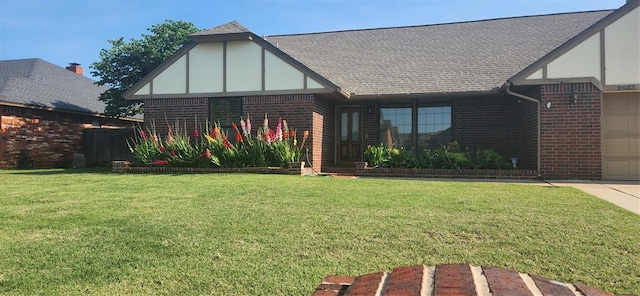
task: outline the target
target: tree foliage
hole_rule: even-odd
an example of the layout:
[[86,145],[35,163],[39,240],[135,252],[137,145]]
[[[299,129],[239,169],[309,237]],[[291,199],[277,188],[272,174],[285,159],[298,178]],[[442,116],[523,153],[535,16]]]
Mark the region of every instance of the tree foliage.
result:
[[123,94],[131,87],[177,51],[189,41],[187,36],[199,30],[191,22],[167,20],[163,23],[154,25],[147,29],[151,34],[142,34],[141,39],[132,39],[128,42],[121,38],[108,41],[113,46],[109,49],[102,49],[99,54],[100,60],[91,64],[91,74],[100,78],[96,84],[109,86],[110,89],[101,94],[99,100],[106,103],[105,115],[114,117],[131,116],[142,113],[142,104],[138,101],[129,101],[124,99]]

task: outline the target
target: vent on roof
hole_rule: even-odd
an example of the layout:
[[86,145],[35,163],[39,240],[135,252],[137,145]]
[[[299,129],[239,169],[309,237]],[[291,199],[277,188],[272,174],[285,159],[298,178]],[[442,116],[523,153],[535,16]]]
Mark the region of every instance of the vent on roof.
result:
[[75,73],[79,75],[83,75],[83,69],[80,65],[79,63],[69,63],[69,65],[66,69]]

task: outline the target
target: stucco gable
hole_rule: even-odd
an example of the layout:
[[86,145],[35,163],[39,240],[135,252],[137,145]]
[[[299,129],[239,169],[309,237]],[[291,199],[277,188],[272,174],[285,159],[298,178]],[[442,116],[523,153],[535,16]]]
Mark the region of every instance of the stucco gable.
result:
[[326,93],[341,92],[337,86],[287,55],[276,47],[254,34],[235,21],[190,35],[190,42],[124,94],[126,99],[141,99],[171,97],[221,97],[247,95],[258,95],[292,93]]
[[524,85],[571,82],[591,82],[604,90],[624,90],[625,88],[640,89],[640,0],[633,0],[628,2],[622,7],[594,24],[509,79],[515,85]]

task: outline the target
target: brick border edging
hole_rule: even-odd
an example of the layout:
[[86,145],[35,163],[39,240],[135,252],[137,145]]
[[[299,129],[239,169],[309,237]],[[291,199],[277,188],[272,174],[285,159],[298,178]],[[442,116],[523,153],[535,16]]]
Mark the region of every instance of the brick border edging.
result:
[[254,167],[232,168],[206,168],[184,167],[157,166],[143,167],[134,167],[127,161],[112,161],[112,172],[115,173],[247,173],[270,174],[297,175],[303,175],[310,174],[310,168],[305,168],[303,164],[287,167]]
[[433,266],[418,265],[398,267],[389,272],[385,271],[357,276],[344,276],[328,275],[323,278],[320,285],[312,292],[311,296],[354,296],[383,295],[476,295],[480,296],[501,295],[577,295],[600,296],[615,296],[612,293],[578,283],[566,283],[531,274],[521,273],[514,270],[499,267],[487,266],[475,266],[468,264],[441,264]]
[[366,163],[356,163],[355,175],[365,177],[396,177],[419,178],[448,178],[483,179],[511,179],[534,180],[539,178],[536,170],[531,170],[511,169],[507,170],[485,169],[435,169],[413,168],[376,168],[368,167]]

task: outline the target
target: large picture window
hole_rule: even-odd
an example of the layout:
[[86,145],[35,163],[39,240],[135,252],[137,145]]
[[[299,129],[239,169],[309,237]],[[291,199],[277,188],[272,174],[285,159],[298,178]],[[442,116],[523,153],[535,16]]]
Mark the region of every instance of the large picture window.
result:
[[413,147],[413,142],[412,138],[413,130],[412,124],[413,120],[412,115],[412,107],[382,107],[380,110],[380,139],[383,144],[388,147],[392,147],[410,149]]
[[239,122],[240,118],[242,114],[242,98],[212,98],[209,100],[210,112],[210,119],[209,117],[211,123],[219,123],[221,127],[231,127],[231,122]]
[[409,150],[414,150],[419,153],[428,148],[433,149],[446,144],[452,141],[451,106],[407,106],[399,105],[397,106],[382,106],[380,109],[380,142],[388,147],[403,148]]
[[418,107],[417,114],[418,114],[417,143],[418,152],[428,148],[435,148],[448,143],[452,140],[451,121],[451,106],[439,106],[437,107]]

